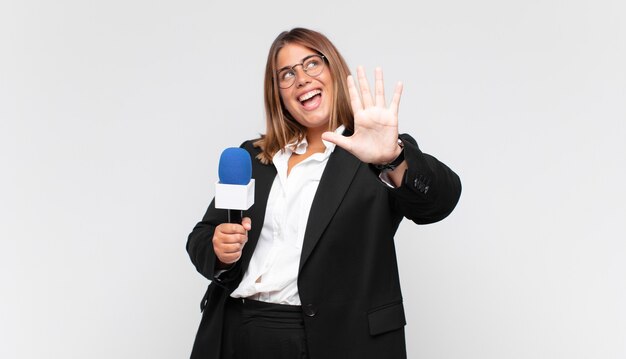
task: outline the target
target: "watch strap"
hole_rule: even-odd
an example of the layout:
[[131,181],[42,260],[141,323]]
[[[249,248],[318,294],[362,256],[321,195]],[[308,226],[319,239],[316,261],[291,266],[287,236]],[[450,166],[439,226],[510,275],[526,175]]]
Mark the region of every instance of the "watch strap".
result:
[[398,145],[401,149],[401,153],[392,162],[385,164],[378,165],[374,165],[375,168],[382,171],[385,170],[390,170],[392,171],[401,164],[404,160],[405,159],[404,154],[404,145],[401,139],[397,140]]

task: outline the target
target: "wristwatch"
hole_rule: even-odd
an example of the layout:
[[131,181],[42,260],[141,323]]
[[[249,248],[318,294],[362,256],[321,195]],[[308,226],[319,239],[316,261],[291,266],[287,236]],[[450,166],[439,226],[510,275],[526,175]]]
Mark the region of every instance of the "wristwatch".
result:
[[401,152],[396,159],[389,163],[385,164],[378,165],[374,165],[375,168],[381,171],[387,170],[392,171],[403,162],[405,158],[404,153],[404,145],[401,139],[397,139],[398,146],[401,148]]

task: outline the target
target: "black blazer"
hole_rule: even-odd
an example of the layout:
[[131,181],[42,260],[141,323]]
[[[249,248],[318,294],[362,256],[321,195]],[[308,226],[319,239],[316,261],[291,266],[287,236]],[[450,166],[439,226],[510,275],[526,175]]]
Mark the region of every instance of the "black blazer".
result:
[[[404,331],[405,319],[394,244],[394,235],[402,218],[406,217],[418,224],[433,223],[446,217],[455,207],[461,192],[460,178],[445,165],[432,156],[422,153],[413,138],[402,134],[408,168],[401,187],[392,190],[379,180],[377,171],[338,146],[330,156],[313,201],[304,238],[298,278],[298,288],[303,310],[309,357],[314,359],[351,358],[406,358]],[[239,284],[252,256],[263,224],[268,195],[276,174],[274,165],[264,165],[255,159],[259,151],[249,140],[242,145],[253,157],[253,177],[255,181],[255,203],[245,214],[251,218],[252,228],[240,259],[233,268],[221,275],[219,279],[214,277],[216,259],[212,246],[213,231],[218,224],[227,222],[227,211],[215,209],[213,200],[202,221],[195,226],[188,239],[187,250],[194,265],[201,274],[212,281],[201,303],[203,315],[190,358],[219,358],[225,300]]]

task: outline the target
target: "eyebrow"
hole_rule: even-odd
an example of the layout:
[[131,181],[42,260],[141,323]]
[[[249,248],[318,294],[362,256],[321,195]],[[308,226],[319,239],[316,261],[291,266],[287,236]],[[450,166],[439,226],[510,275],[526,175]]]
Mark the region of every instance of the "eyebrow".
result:
[[305,58],[302,58],[300,62],[290,66],[285,66],[277,70],[277,72],[281,72],[283,70],[287,69],[291,69],[293,66],[301,64],[307,60],[308,59],[315,56],[322,56],[319,54],[315,53],[304,57]]

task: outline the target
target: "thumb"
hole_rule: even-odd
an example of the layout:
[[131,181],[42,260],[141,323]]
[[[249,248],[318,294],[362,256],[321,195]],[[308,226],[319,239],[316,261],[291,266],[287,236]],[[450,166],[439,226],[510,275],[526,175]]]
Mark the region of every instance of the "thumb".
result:
[[244,217],[242,220],[242,225],[246,231],[252,230],[251,229],[251,219],[248,217]]
[[322,135],[322,139],[329,142],[333,143],[349,151],[350,151],[351,147],[351,138],[332,132],[324,132]]

